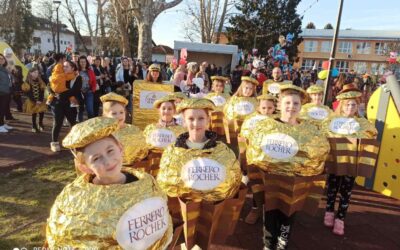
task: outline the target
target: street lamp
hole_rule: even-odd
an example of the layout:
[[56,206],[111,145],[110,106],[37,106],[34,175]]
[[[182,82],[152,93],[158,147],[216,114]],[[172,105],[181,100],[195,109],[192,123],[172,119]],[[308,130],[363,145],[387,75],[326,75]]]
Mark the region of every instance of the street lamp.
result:
[[61,1],[57,0],[54,0],[53,3],[54,5],[55,3],[56,9],[56,14],[57,12],[56,20],[57,36],[57,53],[60,53],[60,39],[59,34],[60,36],[59,23],[59,8],[61,4]]

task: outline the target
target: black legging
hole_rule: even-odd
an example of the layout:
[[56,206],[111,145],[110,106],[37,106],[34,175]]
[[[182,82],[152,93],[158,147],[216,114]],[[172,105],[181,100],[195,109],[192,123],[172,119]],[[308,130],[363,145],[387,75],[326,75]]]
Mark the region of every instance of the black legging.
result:
[[337,218],[342,220],[345,218],[349,205],[352,190],[354,186],[355,177],[349,176],[338,176],[331,173],[328,177],[327,198],[326,212],[334,212],[336,197],[338,192],[340,192],[340,198],[338,210],[337,214]]
[[63,124],[64,118],[66,117],[71,126],[75,125],[77,112],[76,108],[71,108],[69,102],[62,102],[56,101],[56,103],[52,107],[53,119],[52,138],[52,142],[58,142],[59,135]]
[[[37,128],[36,117],[37,119],[37,113],[33,113],[35,114],[32,114],[32,126],[33,128]],[[40,112],[42,113],[39,113],[39,126],[43,127],[43,124],[44,112]]]
[[291,228],[294,222],[295,213],[290,216],[286,215],[278,209],[267,211],[264,214],[264,246],[270,249],[287,249],[288,245]]

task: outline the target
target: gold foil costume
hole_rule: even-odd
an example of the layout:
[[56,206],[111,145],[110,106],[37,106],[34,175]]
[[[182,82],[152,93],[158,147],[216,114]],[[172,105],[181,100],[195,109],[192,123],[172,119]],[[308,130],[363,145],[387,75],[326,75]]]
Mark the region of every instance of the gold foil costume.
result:
[[372,176],[379,150],[379,143],[376,139],[377,131],[373,124],[363,117],[357,117],[349,118],[335,114],[334,114],[322,123],[322,130],[328,137],[331,147],[330,155],[326,163],[326,169],[327,173],[339,175],[360,176],[370,178]]
[[332,113],[332,110],[327,106],[323,105],[319,105],[311,103],[308,103],[303,105],[300,113],[300,118],[304,120],[308,120],[313,124],[316,126],[320,127],[323,120],[327,119]]
[[[232,96],[225,106],[223,112],[224,110],[225,117],[229,120],[235,120],[235,119],[243,121],[246,117],[247,116],[255,112],[257,108],[258,102],[256,98],[254,97],[244,97]],[[243,104],[247,104],[244,107]]]
[[[155,197],[159,197],[166,201],[166,196],[159,188],[154,179],[149,174],[129,169],[123,171],[135,175],[139,180],[126,184],[104,185],[95,185],[89,182],[90,175],[83,175],[79,177],[74,181],[66,186],[56,199],[47,221],[46,236],[47,242],[50,248],[67,247],[75,249],[97,248],[98,249],[122,249],[118,244],[116,237],[116,230],[117,224],[123,214],[130,208],[136,204],[148,198]],[[167,247],[172,236],[172,223],[169,217],[167,229],[163,236],[147,249],[162,249]]]
[[149,151],[149,147],[141,130],[137,127],[133,125],[127,124],[122,128],[112,134],[116,137],[116,138],[123,146],[124,153],[123,158],[123,165],[131,165],[137,162],[143,160],[147,156]]
[[[239,188],[241,180],[241,173],[239,164],[233,152],[223,143],[217,141],[217,146],[209,149],[188,149],[177,147],[173,145],[169,146],[163,153],[160,164],[160,170],[157,177],[157,180],[161,188],[168,196],[177,197],[193,200],[219,201],[224,199],[231,198],[236,194]],[[182,175],[182,169],[188,162],[200,158],[205,158],[213,160],[224,167],[225,173],[225,178],[214,188],[206,190],[197,190],[192,188],[187,184],[191,181],[185,181]],[[192,176],[188,176],[189,179],[196,174],[192,172]],[[208,177],[213,178],[215,176],[208,175]],[[201,177],[200,175],[195,178]]]
[[[158,123],[154,123],[146,126],[145,130],[143,132],[145,139],[146,137],[146,142],[152,151],[157,152],[163,152],[164,148],[165,148],[170,144],[175,142],[176,138],[182,133],[186,131],[184,127],[176,125],[176,126],[161,127]],[[152,133],[159,129],[167,130],[171,132],[172,132],[172,137],[169,144],[166,145],[164,147],[158,146],[153,143],[154,142],[151,138]],[[169,141],[170,138],[165,139]]]

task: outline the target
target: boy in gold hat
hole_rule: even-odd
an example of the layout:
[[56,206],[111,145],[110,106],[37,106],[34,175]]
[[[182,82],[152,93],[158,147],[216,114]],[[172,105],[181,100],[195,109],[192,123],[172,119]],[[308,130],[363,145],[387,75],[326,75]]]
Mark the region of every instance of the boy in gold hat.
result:
[[118,120],[119,130],[114,133],[114,136],[120,141],[123,146],[124,150],[124,157],[123,164],[131,166],[140,161],[144,159],[148,155],[149,148],[145,142],[145,138],[141,130],[136,126],[125,123],[126,115],[126,107],[129,101],[124,97],[120,95],[111,92],[107,94],[100,97],[101,102],[103,103],[103,112],[102,116],[105,117],[114,118]]
[[[281,115],[273,119],[266,119],[258,122],[249,137],[249,144],[246,151],[246,157],[249,165],[253,165],[262,170],[265,190],[264,217],[264,241],[266,249],[287,249],[291,230],[296,212],[309,207],[312,213],[318,208],[318,203],[323,191],[323,184],[325,176],[320,174],[324,171],[324,163],[329,151],[329,144],[327,139],[320,133],[318,129],[306,120],[298,119],[301,108],[306,98],[306,92],[301,88],[291,84],[281,84],[280,88],[279,99]],[[311,206],[306,206],[308,199],[312,199]]]
[[[52,249],[58,248],[85,249],[89,248],[106,249],[114,249],[120,247],[126,249],[134,247],[140,249],[161,249],[167,247],[172,236],[172,227],[166,201],[166,196],[162,193],[154,179],[148,174],[133,170],[122,170],[123,152],[122,146],[112,134],[118,130],[118,121],[112,118],[97,117],[75,125],[63,141],[63,146],[70,149],[73,153],[75,159],[78,163],[78,170],[82,172],[73,182],[67,185],[57,197],[47,220],[46,237],[48,247]],[[155,219],[150,221],[139,219],[150,215]]]

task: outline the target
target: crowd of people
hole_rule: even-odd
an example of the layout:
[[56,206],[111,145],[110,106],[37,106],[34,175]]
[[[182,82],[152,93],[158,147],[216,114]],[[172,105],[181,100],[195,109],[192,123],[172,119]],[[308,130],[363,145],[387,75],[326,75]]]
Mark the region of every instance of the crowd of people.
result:
[[[109,58],[83,56],[74,54],[69,60],[63,53],[25,63],[29,69],[28,76],[24,80],[7,67],[7,58],[0,53],[0,132],[6,132],[13,129],[2,120],[12,118],[9,107],[12,96],[19,110],[32,114],[32,131],[36,133],[44,130],[43,121],[44,113],[49,107],[54,117],[50,149],[55,152],[60,151],[59,135],[65,118],[73,128],[63,140],[63,146],[71,150],[79,174],[77,179],[66,187],[57,198],[48,218],[46,234],[47,244],[51,247],[69,246],[75,248],[94,247],[105,248],[119,245],[129,249],[133,244],[141,249],[159,249],[168,247],[182,220],[186,247],[190,249],[196,245],[206,249],[208,245],[196,240],[197,233],[213,241],[214,233],[229,234],[233,229],[245,197],[238,194],[248,186],[253,196],[253,207],[245,219],[247,224],[254,224],[263,217],[264,249],[287,249],[296,213],[311,206],[305,206],[307,199],[321,199],[325,173],[329,174],[327,181],[327,204],[323,224],[337,235],[344,235],[344,222],[356,176],[369,177],[349,160],[339,162],[334,150],[338,144],[350,151],[359,151],[363,148],[342,141],[349,138],[374,139],[377,134],[375,127],[364,117],[362,106],[367,100],[374,86],[367,74],[360,79],[350,73],[340,75],[329,84],[329,99],[333,108],[322,103],[325,88],[323,82],[317,79],[317,72],[308,72],[310,79],[304,78],[305,72],[296,71],[283,73],[279,66],[270,69],[263,67],[244,68],[238,65],[230,75],[205,62],[199,64],[194,62],[167,65],[140,63],[123,56],[118,64]],[[143,131],[129,122],[133,114],[132,89],[136,80],[151,84],[173,84],[175,91],[156,100],[153,105],[160,115],[157,122],[147,124]],[[337,213],[333,212],[338,191],[341,196]],[[211,226],[214,230],[203,232],[199,224]],[[223,213],[213,213],[210,218],[208,209],[222,209]],[[161,220],[156,225],[149,224],[157,219]],[[27,98],[22,105],[21,93]]]

